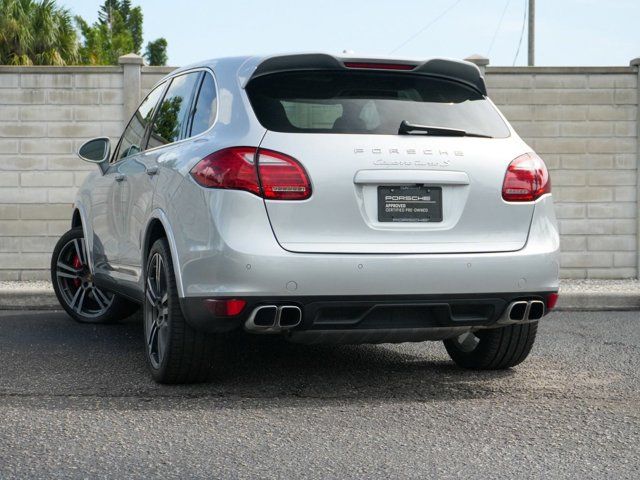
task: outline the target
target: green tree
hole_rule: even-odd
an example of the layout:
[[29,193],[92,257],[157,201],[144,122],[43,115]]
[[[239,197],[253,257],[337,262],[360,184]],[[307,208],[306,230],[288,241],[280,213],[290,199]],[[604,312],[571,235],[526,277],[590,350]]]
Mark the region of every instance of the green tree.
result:
[[82,44],[80,48],[80,54],[82,62],[88,64],[107,65],[116,64],[120,56],[130,53],[140,54],[143,41],[143,14],[140,7],[132,7],[131,0],[105,0],[98,11],[98,21],[91,25],[80,17],[76,17],[76,22],[83,38]]
[[148,63],[153,66],[162,66],[166,65],[168,60],[167,51],[167,47],[168,45],[166,39],[162,37],[148,43],[146,47],[144,56]]
[[83,38],[83,42],[80,48],[81,63],[102,65],[117,64],[118,58],[122,55],[134,52],[139,54],[142,41],[142,13],[140,7],[131,8],[130,1],[112,0],[107,0],[101,5],[98,16],[98,21],[91,25],[80,17],[76,17],[76,21]]
[[76,63],[78,59],[78,49],[76,32],[73,27],[72,18],[68,10],[58,6],[54,0],[0,0],[0,64],[19,65],[63,65]]

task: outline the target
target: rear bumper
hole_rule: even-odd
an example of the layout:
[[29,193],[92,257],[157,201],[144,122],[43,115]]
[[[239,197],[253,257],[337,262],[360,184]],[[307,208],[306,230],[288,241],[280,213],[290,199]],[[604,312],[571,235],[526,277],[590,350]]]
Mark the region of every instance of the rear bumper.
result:
[[264,305],[297,306],[302,310],[302,322],[286,332],[291,339],[308,343],[335,341],[342,343],[351,343],[399,341],[408,341],[445,338],[470,329],[500,326],[508,306],[514,302],[540,300],[546,304],[549,292],[512,292],[507,293],[430,295],[405,295],[321,297],[317,296],[255,297],[245,298],[247,305],[240,315],[230,318],[215,317],[205,308],[205,300],[211,297],[192,297],[181,299],[183,311],[195,328],[211,331],[229,331],[242,327],[255,309]]
[[[312,305],[320,299],[340,302],[339,308],[348,308],[351,301],[401,301],[402,305],[416,301],[443,302],[451,299],[482,298],[484,303],[491,303],[496,297],[503,303],[494,305],[495,310],[504,309],[507,300],[524,296],[543,296],[558,290],[559,260],[559,239],[551,195],[542,196],[536,203],[526,245],[521,250],[508,252],[439,254],[340,254],[294,253],[284,250],[275,239],[261,199],[245,192],[211,190],[204,192],[198,190],[209,207],[205,212],[197,208],[190,211],[198,217],[171,215],[175,245],[174,253],[179,293],[185,313],[198,328],[228,329],[237,328],[243,319],[214,319],[202,306],[202,298],[241,298],[249,301],[248,310],[256,302],[263,301],[299,304],[305,308],[305,319],[312,315]],[[484,323],[491,324],[493,317]]]
[[[557,291],[559,268],[559,239],[551,195],[540,198],[536,205],[526,245],[521,250],[509,252],[438,254],[329,254],[293,253],[285,250],[276,242],[262,205],[262,215],[252,214],[250,222],[240,214],[228,216],[240,219],[230,222],[221,218],[214,221],[215,231],[199,233],[199,238],[206,239],[206,243],[197,243],[195,234],[182,241],[179,237],[189,226],[179,230],[175,228],[180,275],[178,275],[180,297],[209,296],[216,297],[347,296],[386,295],[424,295],[471,294],[487,292],[532,292]],[[238,195],[237,207],[250,208],[241,201],[254,201]]]

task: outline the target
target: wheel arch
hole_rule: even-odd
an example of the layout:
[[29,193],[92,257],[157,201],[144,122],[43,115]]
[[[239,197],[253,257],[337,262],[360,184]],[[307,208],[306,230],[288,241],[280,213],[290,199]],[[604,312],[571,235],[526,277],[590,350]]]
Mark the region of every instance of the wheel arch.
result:
[[144,278],[148,256],[148,252],[155,241],[160,238],[166,238],[169,245],[178,292],[179,297],[184,297],[184,289],[183,285],[179,258],[174,235],[169,221],[163,210],[156,209],[151,214],[146,226],[142,240],[142,245],[143,287],[144,289]]
[[88,262],[91,273],[95,273],[93,254],[93,238],[89,223],[87,220],[87,215],[85,209],[81,202],[76,202],[74,205],[71,224],[71,228],[82,227],[85,245],[87,252]]
[[84,222],[82,220],[81,214],[79,208],[75,207],[74,210],[72,217],[72,222],[70,227],[75,228],[83,226]]

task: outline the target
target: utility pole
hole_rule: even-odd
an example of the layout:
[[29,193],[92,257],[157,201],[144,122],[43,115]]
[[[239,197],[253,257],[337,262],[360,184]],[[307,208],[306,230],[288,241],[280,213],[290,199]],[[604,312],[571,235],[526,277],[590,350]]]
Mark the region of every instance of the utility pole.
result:
[[528,66],[535,66],[535,0],[529,0],[528,13]]

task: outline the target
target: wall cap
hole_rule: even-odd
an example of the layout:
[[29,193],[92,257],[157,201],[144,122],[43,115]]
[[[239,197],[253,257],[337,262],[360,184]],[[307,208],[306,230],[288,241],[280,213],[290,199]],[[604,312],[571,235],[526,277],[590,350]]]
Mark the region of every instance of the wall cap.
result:
[[180,67],[164,66],[146,66],[146,65],[142,67],[142,73],[164,74],[168,74]]
[[502,67],[490,66],[486,68],[488,73],[521,74],[616,74],[627,73],[631,74],[636,72],[636,68],[629,66],[577,66],[567,67],[555,66],[543,67],[535,66],[531,67],[527,66],[519,66],[515,67],[507,66]]
[[0,68],[0,73],[24,73],[47,74],[52,74],[91,73],[96,73],[100,74],[109,73],[122,73],[122,67],[118,66],[16,66],[2,65]]
[[134,53],[129,53],[118,58],[118,64],[123,65],[131,65],[129,64],[138,65],[144,65],[144,60],[141,56]]
[[640,57],[639,57],[632,59],[630,62],[630,66],[640,66]]
[[489,65],[490,61],[490,59],[479,54],[474,54],[464,59],[464,60],[475,64],[480,67]]

